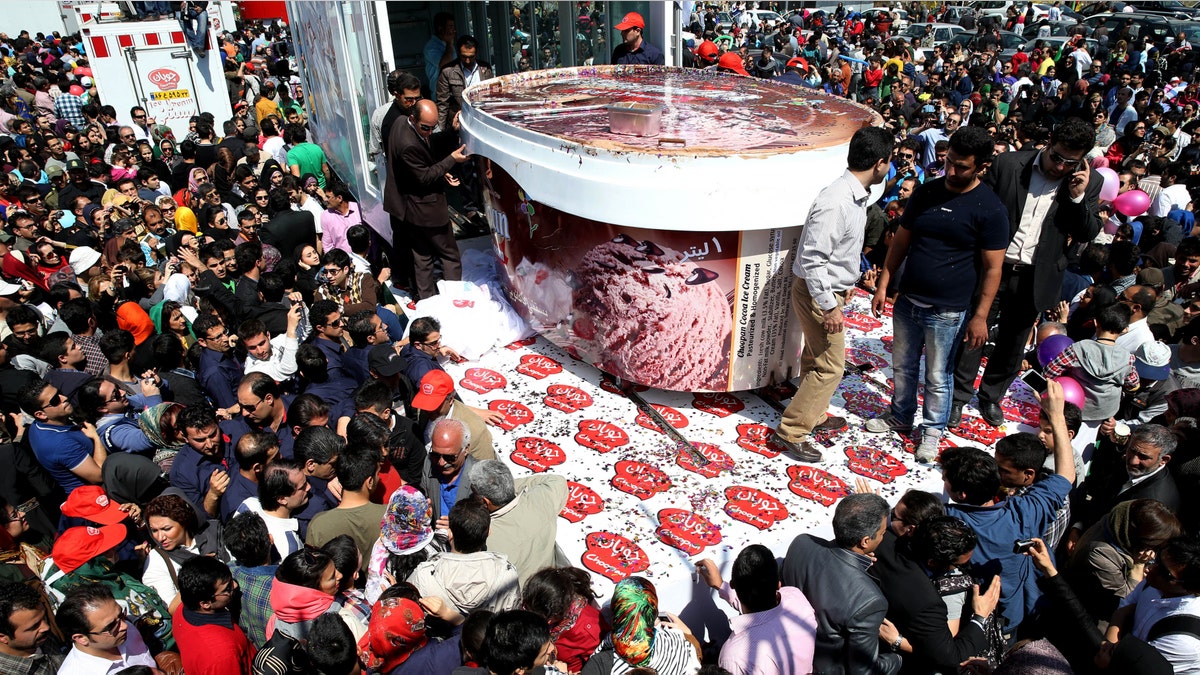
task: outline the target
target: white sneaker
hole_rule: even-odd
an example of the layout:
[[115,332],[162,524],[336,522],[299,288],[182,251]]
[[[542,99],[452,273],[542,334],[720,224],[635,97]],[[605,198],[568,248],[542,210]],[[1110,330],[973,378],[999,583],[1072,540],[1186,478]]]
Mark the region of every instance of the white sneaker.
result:
[[900,422],[889,412],[880,417],[868,419],[864,426],[865,430],[870,433],[884,433],[894,431],[903,435],[911,432],[913,428],[909,425],[905,425]]
[[923,433],[921,442],[915,452],[915,458],[918,463],[927,464],[934,464],[939,456],[940,434],[936,434],[929,432]]

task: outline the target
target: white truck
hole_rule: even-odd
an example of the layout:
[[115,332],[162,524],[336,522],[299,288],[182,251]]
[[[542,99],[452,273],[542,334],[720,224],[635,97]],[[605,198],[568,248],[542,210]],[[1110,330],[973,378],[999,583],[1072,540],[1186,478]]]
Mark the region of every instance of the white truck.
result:
[[118,119],[127,121],[130,109],[135,106],[142,106],[152,119],[171,128],[179,141],[188,133],[189,118],[202,112],[211,112],[219,123],[233,116],[218,46],[218,27],[223,24],[220,13],[209,9],[208,53],[202,58],[187,44],[179,22],[173,19],[139,22],[91,20],[80,26],[94,80],[102,103],[115,107]]

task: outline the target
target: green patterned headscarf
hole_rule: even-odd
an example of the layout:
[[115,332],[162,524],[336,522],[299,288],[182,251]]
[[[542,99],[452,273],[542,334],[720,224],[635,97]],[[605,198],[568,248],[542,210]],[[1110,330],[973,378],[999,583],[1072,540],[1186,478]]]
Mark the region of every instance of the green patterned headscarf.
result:
[[613,625],[611,637],[616,654],[630,666],[638,667],[648,662],[653,653],[655,633],[655,624],[658,614],[658,601],[655,587],[647,579],[635,576],[624,579],[616,585],[611,602]]

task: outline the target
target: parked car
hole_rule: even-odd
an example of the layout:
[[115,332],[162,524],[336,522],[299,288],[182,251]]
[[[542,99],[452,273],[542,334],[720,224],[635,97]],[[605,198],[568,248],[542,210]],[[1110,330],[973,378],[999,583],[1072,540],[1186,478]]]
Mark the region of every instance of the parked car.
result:
[[1011,0],[978,0],[970,5],[975,9],[977,16],[981,17],[986,16],[994,16],[1003,20],[1007,15],[1007,10],[1011,7],[1020,4]]
[[956,35],[966,31],[961,27],[953,24],[941,23],[916,23],[910,25],[904,34],[909,40],[912,40],[924,38],[926,34],[926,27],[933,27],[933,42],[930,46],[935,46],[940,44],[944,44]]
[[1135,8],[1138,12],[1147,13],[1162,14],[1172,18],[1183,19],[1193,19],[1200,15],[1200,8],[1185,5],[1178,0],[1141,0],[1135,4]]
[[1073,19],[1063,19],[1056,21],[1052,21],[1045,17],[1030,24],[1026,25],[1023,31],[1023,37],[1028,40],[1037,37],[1042,26],[1049,26],[1051,36],[1064,36],[1068,35],[1070,30],[1078,25],[1082,25],[1086,31],[1091,32],[1086,23],[1081,24]]
[[965,16],[975,16],[975,9],[965,6],[950,6],[945,8],[940,20],[945,23],[958,25]]
[[1170,22],[1172,37],[1180,33],[1184,33],[1186,40],[1195,48],[1200,47],[1200,22],[1192,21],[1174,20]]
[[1110,37],[1120,34],[1125,27],[1129,27],[1130,34],[1133,39],[1140,39],[1149,33],[1160,46],[1171,34],[1172,28],[1168,19],[1161,14],[1143,13],[1123,13],[1114,13],[1097,14],[1086,18],[1083,23],[1089,27],[1089,34],[1093,33],[1095,28],[1103,17]]
[[744,11],[739,15],[738,20],[739,24],[743,26],[748,26],[752,21],[756,24],[760,24],[765,21],[772,24],[781,21],[782,17],[774,11],[754,9]]
[[[1007,31],[1000,31],[1000,59],[1005,60],[1009,59],[1028,41],[1021,35]],[[952,47],[954,43],[962,43],[965,49],[970,51],[975,49],[979,37],[976,33],[964,32],[956,35],[950,39],[947,46]]]

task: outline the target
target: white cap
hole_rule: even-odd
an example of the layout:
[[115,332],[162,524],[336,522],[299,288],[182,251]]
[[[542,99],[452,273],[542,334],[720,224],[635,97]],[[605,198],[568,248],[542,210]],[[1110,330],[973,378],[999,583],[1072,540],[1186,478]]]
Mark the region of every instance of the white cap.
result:
[[21,290],[22,286],[18,284],[12,283],[0,278],[0,297],[8,296],[15,294]]
[[101,254],[91,247],[85,247],[74,248],[69,257],[69,263],[72,269],[77,276],[81,275],[96,264],[102,258]]
[[90,88],[93,84],[93,79],[89,76],[83,76],[80,81],[81,86],[85,88],[85,89]]

